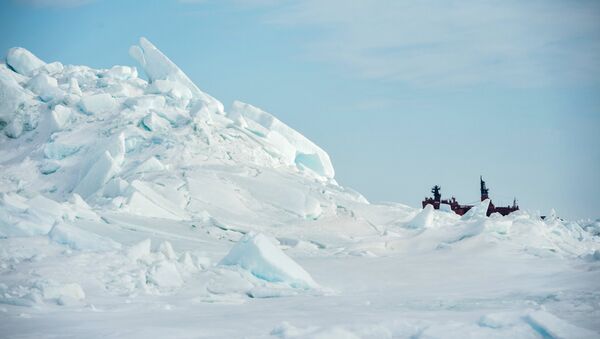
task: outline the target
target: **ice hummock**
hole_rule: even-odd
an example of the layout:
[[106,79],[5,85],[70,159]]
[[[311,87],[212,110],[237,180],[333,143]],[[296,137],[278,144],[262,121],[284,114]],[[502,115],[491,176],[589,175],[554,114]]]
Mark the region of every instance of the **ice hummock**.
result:
[[271,239],[263,234],[250,232],[242,237],[234,247],[230,251],[219,263],[221,265],[235,265],[247,270],[257,277],[270,282],[279,282],[287,284],[293,287],[304,288],[316,288],[318,286],[311,276],[305,270],[282,251],[275,243],[276,239]]
[[148,40],[142,37],[139,41],[139,45],[135,45],[130,48],[130,54],[140,65],[147,75],[151,84],[158,84],[157,92],[175,94],[177,97],[184,98],[188,97],[185,93],[189,91],[189,98],[186,99],[192,99],[200,100],[213,113],[224,113],[224,108],[222,104],[211,96],[203,92],[167,57]]
[[333,178],[335,173],[330,159],[327,153],[296,131],[284,124],[272,115],[254,106],[236,100],[232,105],[231,112],[229,116],[236,120],[243,118],[245,122],[243,125],[247,129],[261,136],[283,156],[284,161],[290,165],[296,165],[307,168],[322,176]]

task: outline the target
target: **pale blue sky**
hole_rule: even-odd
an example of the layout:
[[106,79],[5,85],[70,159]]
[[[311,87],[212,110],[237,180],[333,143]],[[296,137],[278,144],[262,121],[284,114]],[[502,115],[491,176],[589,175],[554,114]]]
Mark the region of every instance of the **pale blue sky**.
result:
[[141,36],[147,37],[175,62],[204,90],[229,105],[235,98],[264,108],[323,147],[331,155],[340,184],[355,188],[372,201],[397,201],[417,207],[434,183],[442,186],[442,195],[454,194],[462,203],[478,200],[478,176],[483,173],[495,203],[509,203],[515,195],[523,208],[545,212],[553,207],[564,217],[597,217],[600,199],[600,3],[596,1],[374,1],[313,0],[301,1],[240,0],[169,1],[93,0],[3,0],[0,15],[0,48],[4,51],[13,46],[25,46],[44,60],[106,68],[116,64],[134,65],[126,50]]

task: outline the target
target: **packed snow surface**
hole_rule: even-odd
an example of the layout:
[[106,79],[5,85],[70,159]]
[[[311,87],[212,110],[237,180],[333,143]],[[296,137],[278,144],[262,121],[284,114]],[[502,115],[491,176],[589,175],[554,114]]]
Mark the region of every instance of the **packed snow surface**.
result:
[[519,211],[507,216],[484,216],[490,201],[485,201],[461,218],[448,209],[417,209],[395,203],[371,204],[359,193],[339,185],[328,153],[265,110],[237,101],[228,108],[200,89],[176,65],[145,38],[129,50],[138,67],[124,66],[100,69],[43,61],[24,48],[10,48],[0,69],[0,333],[7,338],[81,337],[90,338],[460,338],[596,338],[600,336],[600,221],[567,221],[551,213],[543,221],[536,212]]

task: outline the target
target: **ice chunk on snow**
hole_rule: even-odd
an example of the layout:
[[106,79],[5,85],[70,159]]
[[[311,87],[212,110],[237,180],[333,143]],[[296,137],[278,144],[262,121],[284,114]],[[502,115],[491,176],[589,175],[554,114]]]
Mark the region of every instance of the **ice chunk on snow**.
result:
[[19,137],[23,131],[23,125],[25,122],[24,115],[28,114],[30,115],[37,114],[37,109],[33,100],[33,96],[27,91],[25,91],[17,81],[15,76],[17,74],[8,69],[5,65],[0,64],[0,124],[9,124],[5,128],[5,134],[13,138]]
[[322,209],[319,201],[316,199],[308,195],[306,195],[305,210],[305,217],[309,219],[314,219],[314,220],[318,219],[321,215],[322,213]]
[[28,81],[27,86],[30,90],[36,94],[44,101],[49,101],[60,96],[62,92],[58,87],[58,83],[56,79],[44,73],[40,73],[35,76]]
[[21,236],[44,235],[48,234],[55,222],[62,219],[65,212],[63,206],[55,201],[40,195],[27,199],[15,193],[0,193],[0,237]]
[[473,207],[466,213],[460,218],[463,220],[469,220],[479,218],[483,218],[487,216],[487,212],[489,207],[490,201],[489,199],[486,199],[479,204]]
[[44,299],[57,299],[59,304],[63,304],[60,300],[66,298],[74,300],[80,300],[85,299],[85,294],[82,288],[79,284],[75,283],[70,283],[66,284],[50,284],[43,287],[43,295]]
[[82,94],[78,81],[76,78],[70,78],[69,83],[68,89],[70,93],[76,95],[81,96]]
[[575,326],[561,319],[546,311],[534,311],[526,315],[523,320],[531,326],[541,337],[548,338],[596,338],[597,334],[586,329]]
[[251,272],[253,275],[261,279],[272,282],[282,282],[288,284],[293,287],[308,288],[314,288],[318,286],[307,272],[299,265],[284,253],[278,246],[274,244],[274,240],[262,234],[258,233],[249,232],[241,238],[238,242],[220,262],[219,265],[236,265]]
[[87,198],[99,190],[110,179],[119,171],[119,166],[115,160],[106,150],[92,166],[83,178],[77,185],[74,192],[85,198]]
[[170,130],[170,122],[165,119],[159,116],[156,113],[152,112],[142,119],[141,123],[141,127],[149,131],[155,131],[162,132]]
[[137,180],[133,180],[130,184],[127,203],[129,211],[132,213],[149,217],[166,218],[166,219],[179,220],[186,219],[186,212],[179,206],[178,206],[162,194],[158,193],[154,188],[153,184]]
[[62,63],[58,62],[53,62],[46,64],[40,68],[42,70],[47,73],[51,75],[54,75],[60,73],[64,70],[64,66]]
[[89,115],[102,114],[108,113],[116,109],[117,104],[114,98],[110,94],[106,93],[101,93],[82,97],[81,102],[81,107],[84,112]]
[[72,113],[71,109],[65,106],[61,105],[56,105],[52,111],[51,114],[52,121],[51,119],[52,127],[56,130],[60,130],[64,128],[70,120]]
[[329,155],[324,151],[305,137],[282,122],[270,114],[256,107],[236,100],[232,105],[231,112],[228,116],[239,121],[240,116],[244,118],[250,130],[265,137],[270,144],[277,148],[283,159],[287,164],[307,168],[322,176],[333,178],[335,174]]
[[98,221],[101,219],[84,200],[81,196],[77,194],[73,194],[69,199],[71,206],[72,215],[76,218],[84,219],[89,220]]
[[147,88],[147,92],[153,94],[162,94],[167,95],[175,99],[180,100],[188,100],[192,99],[193,95],[189,88],[179,82],[167,80],[160,80],[160,79],[152,82]]
[[76,145],[70,145],[55,141],[50,143],[46,144],[44,148],[44,154],[45,158],[49,159],[60,160],[72,155],[79,151],[80,147]]
[[21,136],[23,134],[24,130],[23,125],[24,125],[22,117],[18,116],[17,116],[12,119],[12,120],[4,129],[5,134],[9,137],[12,138],[17,138]]
[[123,195],[126,191],[129,186],[129,183],[122,179],[117,177],[115,177],[107,182],[103,189],[103,195],[106,197],[114,198],[115,197]]
[[428,228],[432,226],[433,222],[433,217],[434,209],[432,205],[428,203],[425,208],[418,213],[407,225],[408,227],[415,228]]
[[129,247],[126,252],[127,257],[134,261],[138,260],[150,255],[151,247],[151,241],[150,239],[146,239],[142,241]]
[[121,66],[113,66],[109,71],[108,69],[107,75],[110,77],[121,80],[124,80],[132,78],[137,78],[138,74],[137,75],[137,70],[135,67]]
[[148,275],[148,281],[155,284],[159,287],[166,288],[172,288],[181,286],[183,284],[183,280],[179,272],[175,263],[166,261],[161,261],[151,268]]
[[170,242],[166,241],[163,241],[159,246],[159,252],[163,254],[167,259],[172,260],[177,260],[176,255],[174,250]]
[[143,162],[135,168],[135,172],[138,173],[152,172],[161,171],[165,170],[165,166],[155,157],[153,156]]
[[45,65],[45,63],[29,51],[26,49],[20,47],[16,47],[9,50],[6,58],[6,62],[12,69],[21,74],[28,76],[32,76],[35,70]]
[[205,104],[212,113],[224,113],[224,106],[218,100],[203,92],[167,57],[151,43],[146,38],[140,38],[139,45],[135,45],[130,48],[130,55],[138,62],[147,75],[151,83],[160,80],[167,80],[181,85],[185,87],[190,91],[192,96]]
[[55,242],[61,244],[66,245],[76,250],[102,251],[106,251],[119,249],[121,245],[111,239],[103,237],[68,224],[62,223],[57,223],[48,234],[49,238]]

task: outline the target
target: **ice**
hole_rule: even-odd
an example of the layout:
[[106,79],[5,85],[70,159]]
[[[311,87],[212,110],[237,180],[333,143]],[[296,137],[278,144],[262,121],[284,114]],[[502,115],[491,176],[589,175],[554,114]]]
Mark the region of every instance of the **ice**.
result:
[[489,208],[490,200],[486,199],[479,204],[475,206],[468,211],[462,217],[463,220],[469,220],[478,219],[486,217],[488,208]]
[[105,151],[93,164],[89,170],[77,185],[73,191],[84,198],[87,198],[98,191],[118,172],[120,168],[117,161],[113,158],[109,152]]
[[120,196],[125,195],[129,186],[128,182],[120,178],[114,178],[109,180],[103,188],[103,196],[113,198]]
[[71,145],[59,142],[60,141],[56,141],[46,144],[44,148],[44,154],[45,158],[49,159],[60,160],[70,156],[78,152],[81,146],[75,145]]
[[307,272],[273,243],[277,240],[273,240],[262,234],[252,232],[245,235],[218,264],[223,265],[236,265],[247,270],[259,278],[272,282],[283,282],[288,284],[293,287],[306,288],[316,288],[318,286]]
[[52,62],[46,64],[42,66],[40,70],[50,75],[54,75],[62,73],[64,70],[64,66],[62,63],[58,62]]
[[45,63],[38,58],[29,51],[23,48],[19,47],[15,47],[10,49],[7,54],[6,62],[12,69],[21,74],[27,76],[32,76],[36,70],[45,65]]
[[152,267],[149,273],[148,278],[149,282],[163,288],[173,288],[181,286],[183,284],[183,280],[175,264],[171,262],[162,261]]
[[60,130],[64,128],[69,122],[72,116],[72,110],[64,105],[59,104],[54,107],[51,112],[52,122],[52,127],[56,130]]
[[186,213],[178,206],[160,194],[149,184],[138,180],[135,180],[130,184],[127,204],[129,211],[135,214],[151,217],[170,219],[177,220],[187,219]]
[[163,241],[159,246],[159,252],[163,254],[167,259],[171,260],[175,260],[178,258],[177,257],[173,248],[170,242],[166,241]]
[[62,91],[58,87],[58,83],[56,79],[44,73],[39,73],[32,78],[31,78],[27,84],[27,86],[31,91],[39,96],[41,100],[45,101],[49,101],[55,98],[59,98],[62,94]]
[[138,75],[137,70],[135,67],[120,66],[113,66],[112,68],[108,70],[107,75],[109,77],[110,77],[121,80],[125,80],[133,78],[137,78]]
[[224,108],[222,104],[214,98],[203,92],[169,59],[150,42],[144,38],[140,38],[139,45],[135,45],[130,48],[130,54],[140,65],[147,75],[151,84],[158,81],[164,85],[158,85],[159,88],[172,87],[182,93],[182,88],[186,88],[194,98],[204,103],[212,113],[220,113],[224,112]]
[[27,236],[46,235],[51,229],[56,222],[61,220],[66,212],[66,208],[60,204],[39,194],[37,194],[31,198],[27,198],[15,193],[0,193],[0,237]]
[[60,222],[55,224],[48,235],[54,242],[68,246],[73,249],[78,250],[103,251],[115,250],[120,249],[121,245],[113,240],[99,236],[97,234],[89,232],[65,223]]
[[81,96],[82,94],[82,92],[78,82],[77,78],[72,78],[69,80],[69,84],[68,89],[70,93],[76,95]]
[[286,125],[270,114],[256,107],[236,100],[232,105],[230,116],[234,119],[239,121],[240,116],[244,118],[248,125],[247,128],[260,135],[263,135],[271,145],[277,149],[286,163],[290,165],[297,165],[301,167],[307,168],[322,176],[333,178],[335,173],[328,154],[299,133]]
[[165,166],[155,157],[151,157],[146,160],[136,167],[135,172],[138,173],[150,172],[163,171],[165,170]]
[[412,228],[428,228],[433,225],[434,213],[434,209],[432,205],[428,204],[409,222],[408,226]]
[[170,125],[169,121],[157,115],[156,113],[152,112],[146,116],[142,119],[141,124],[144,128],[150,131],[164,132],[170,130]]
[[81,219],[96,221],[100,221],[100,218],[85,201],[81,196],[75,193],[70,196],[68,201],[71,205],[70,208],[71,220],[78,218]]
[[81,286],[76,283],[72,283],[60,284],[52,283],[54,284],[49,284],[43,287],[43,299],[54,299],[58,304],[63,305],[67,303],[68,301],[73,300],[77,301],[85,299],[85,293]]
[[142,241],[129,247],[126,252],[127,257],[134,261],[140,260],[141,259],[150,255],[151,251],[151,241],[150,239],[146,239]]
[[117,104],[114,98],[109,93],[105,93],[90,95],[81,97],[81,108],[86,114],[93,115],[104,114],[113,112],[117,108]]
[[167,80],[162,80],[158,79],[153,81],[147,88],[147,92],[153,94],[162,94],[170,97],[177,100],[183,100],[188,101],[193,98],[193,93],[188,87],[184,85],[179,82]]
[[5,130],[5,134],[11,137],[16,138],[20,136],[23,130],[23,124],[24,122],[23,115],[30,111],[34,111],[34,103],[32,103],[33,96],[26,92],[19,84],[15,78],[14,73],[2,65],[0,65],[0,126],[3,125],[10,124],[11,131]]
[[558,338],[566,338],[570,337],[577,338],[593,338],[597,337],[596,333],[576,327],[553,315],[547,312],[539,311],[535,312],[531,312],[525,316],[525,321],[537,332],[543,337]]

